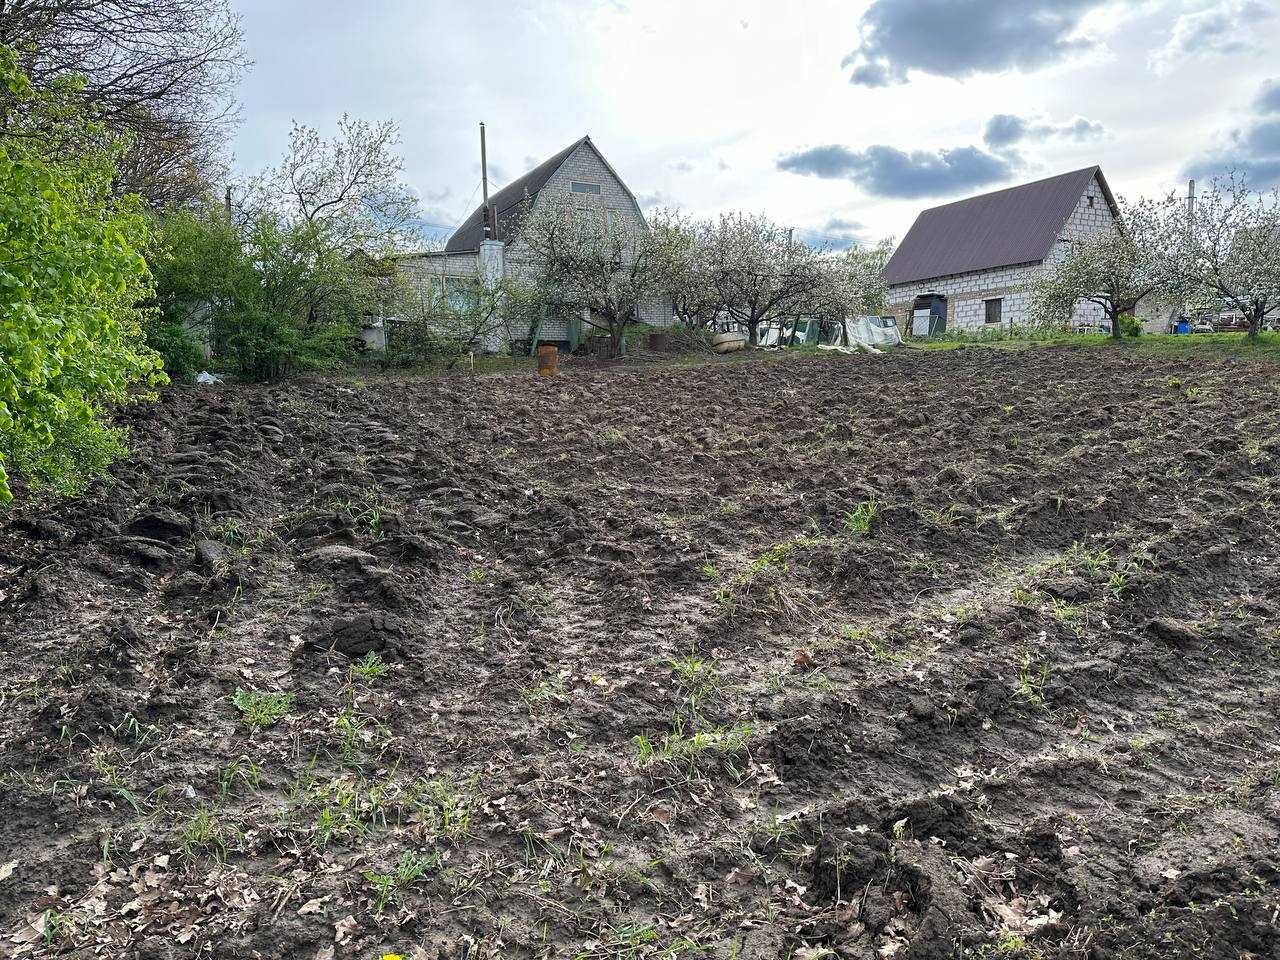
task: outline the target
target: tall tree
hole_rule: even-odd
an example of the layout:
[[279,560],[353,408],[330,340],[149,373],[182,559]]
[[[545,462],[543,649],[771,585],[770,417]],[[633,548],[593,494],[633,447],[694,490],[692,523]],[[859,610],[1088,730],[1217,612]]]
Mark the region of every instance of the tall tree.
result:
[[874,246],[855,245],[842,254],[823,256],[818,263],[820,279],[809,298],[807,313],[827,331],[842,325],[849,316],[878,315],[885,309],[888,291],[883,275],[883,269],[893,251],[892,241],[886,240]]
[[532,254],[537,286],[545,292],[546,299],[569,306],[586,308],[585,322],[608,335],[612,356],[620,353],[626,326],[637,318],[640,305],[661,292],[660,264],[653,234],[644,225],[599,206],[577,206],[566,198],[540,198],[540,203],[520,221],[520,239]]
[[729,314],[747,327],[749,339],[754,346],[758,341],[758,329],[761,324],[779,324],[805,315],[822,281],[819,252],[792,238],[791,232],[762,216],[733,213],[723,215],[709,228],[708,243],[713,283]]
[[1280,308],[1280,191],[1265,193],[1252,190],[1244,177],[1233,173],[1222,179],[1215,179],[1200,193],[1190,211],[1171,199],[1164,205],[1157,268],[1171,290],[1193,301],[1216,301],[1239,311],[1248,324],[1248,337],[1257,339],[1266,315]]
[[650,218],[660,286],[671,296],[674,317],[692,329],[701,329],[714,322],[726,306],[715,282],[709,237],[709,225],[673,211],[659,211]]
[[[0,45],[0,89],[23,108],[0,136],[0,209],[4,210],[0,256],[0,503],[10,499],[4,462],[53,463],[62,474],[81,471],[95,459],[91,452],[115,445],[100,419],[106,404],[128,400],[136,387],[156,383],[159,359],[143,342],[141,303],[151,296],[152,280],[141,251],[148,244],[148,222],[136,198],[115,199],[110,191],[117,149],[83,115],[70,88],[67,100],[35,91],[18,68],[14,51]],[[58,141],[75,141],[96,146],[76,157],[50,156],[36,130],[55,131]],[[91,456],[49,457],[52,450],[78,442]]]
[[281,163],[250,182],[244,204],[252,213],[273,215],[284,226],[303,227],[325,238],[327,243],[349,254],[359,250],[374,256],[399,250],[414,240],[412,226],[419,212],[415,195],[402,181],[403,162],[398,152],[399,132],[394,121],[370,122],[342,115],[336,137],[325,141],[315,129],[295,122],[291,131],[288,147]]
[[1147,199],[1134,204],[1122,204],[1122,216],[1112,228],[1071,242],[1064,254],[1050,264],[1034,286],[1031,313],[1033,322],[1048,325],[1069,323],[1078,304],[1084,302],[1098,305],[1109,322],[1113,340],[1122,337],[1120,317],[1136,312],[1139,302],[1159,290],[1157,249],[1163,228],[1163,208]]
[[116,180],[117,193],[138,192],[156,205],[193,200],[206,190],[208,178],[220,172],[226,129],[234,121],[233,87],[247,65],[240,20],[228,0],[0,0],[0,42],[19,50],[20,66],[36,89],[49,89],[61,79],[75,74],[84,77],[79,99],[113,132],[132,134],[132,144],[122,161],[123,175]]

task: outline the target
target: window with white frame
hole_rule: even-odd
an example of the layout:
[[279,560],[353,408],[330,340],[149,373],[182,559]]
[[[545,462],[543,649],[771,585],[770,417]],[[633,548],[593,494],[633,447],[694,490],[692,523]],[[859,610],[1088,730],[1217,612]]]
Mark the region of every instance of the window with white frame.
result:
[[579,194],[601,195],[601,185],[597,183],[578,181],[571,181],[571,192]]

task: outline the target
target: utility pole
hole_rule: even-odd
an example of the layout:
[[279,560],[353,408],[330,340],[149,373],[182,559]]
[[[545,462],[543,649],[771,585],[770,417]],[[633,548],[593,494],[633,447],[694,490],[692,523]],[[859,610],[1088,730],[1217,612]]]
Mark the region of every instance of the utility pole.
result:
[[485,123],[480,122],[480,137],[484,222],[483,235],[484,239],[494,239],[491,223],[491,216],[488,187],[486,142]]

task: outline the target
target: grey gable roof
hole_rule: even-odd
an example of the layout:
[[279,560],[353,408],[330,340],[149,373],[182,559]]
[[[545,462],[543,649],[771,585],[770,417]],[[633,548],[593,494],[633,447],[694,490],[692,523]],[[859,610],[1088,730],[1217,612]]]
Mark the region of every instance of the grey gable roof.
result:
[[[491,196],[490,203],[495,209],[498,226],[497,237],[510,240],[509,231],[521,213],[526,193],[532,201],[571,155],[584,144],[590,147],[636,205],[637,213],[643,223],[643,215],[633,195],[588,136],[584,136]],[[465,219],[445,245],[445,252],[454,253],[477,251],[484,238],[484,209],[483,204]]]
[[922,211],[884,268],[885,281],[891,286],[1018,264],[1037,263],[1047,258],[1068,219],[1095,175],[1114,216],[1119,216],[1117,205],[1098,165],[951,203]]

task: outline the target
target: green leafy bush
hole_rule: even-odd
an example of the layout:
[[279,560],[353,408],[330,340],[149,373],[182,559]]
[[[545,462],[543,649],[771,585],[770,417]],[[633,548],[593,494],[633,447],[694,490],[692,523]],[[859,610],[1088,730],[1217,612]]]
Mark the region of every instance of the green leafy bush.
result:
[[[75,487],[81,461],[54,448],[73,439],[90,441],[104,457],[119,447],[107,441],[108,431],[93,428],[107,405],[123,401],[164,380],[159,357],[145,343],[139,304],[151,298],[152,279],[141,252],[148,243],[148,221],[137,197],[114,198],[111,185],[121,147],[82,111],[75,81],[60,82],[38,94],[17,67],[13,49],[0,45],[0,97],[6,98],[6,127],[0,139],[0,388],[0,504],[12,499],[5,464],[38,471],[42,483]],[[39,128],[43,136],[26,135]]]
[[1118,319],[1121,335],[1127,337],[1137,337],[1141,335],[1142,331],[1142,324],[1140,320],[1132,314],[1121,314]]
[[104,477],[110,464],[127,454],[126,433],[123,429],[106,425],[97,418],[61,421],[56,426],[50,443],[40,444],[15,435],[0,443],[0,458],[6,461],[16,477],[20,478],[29,493],[39,495],[76,496],[84,492],[92,481]]
[[191,383],[205,364],[205,352],[198,338],[182,322],[162,321],[148,326],[146,333],[147,344],[161,357],[166,374],[173,382]]

